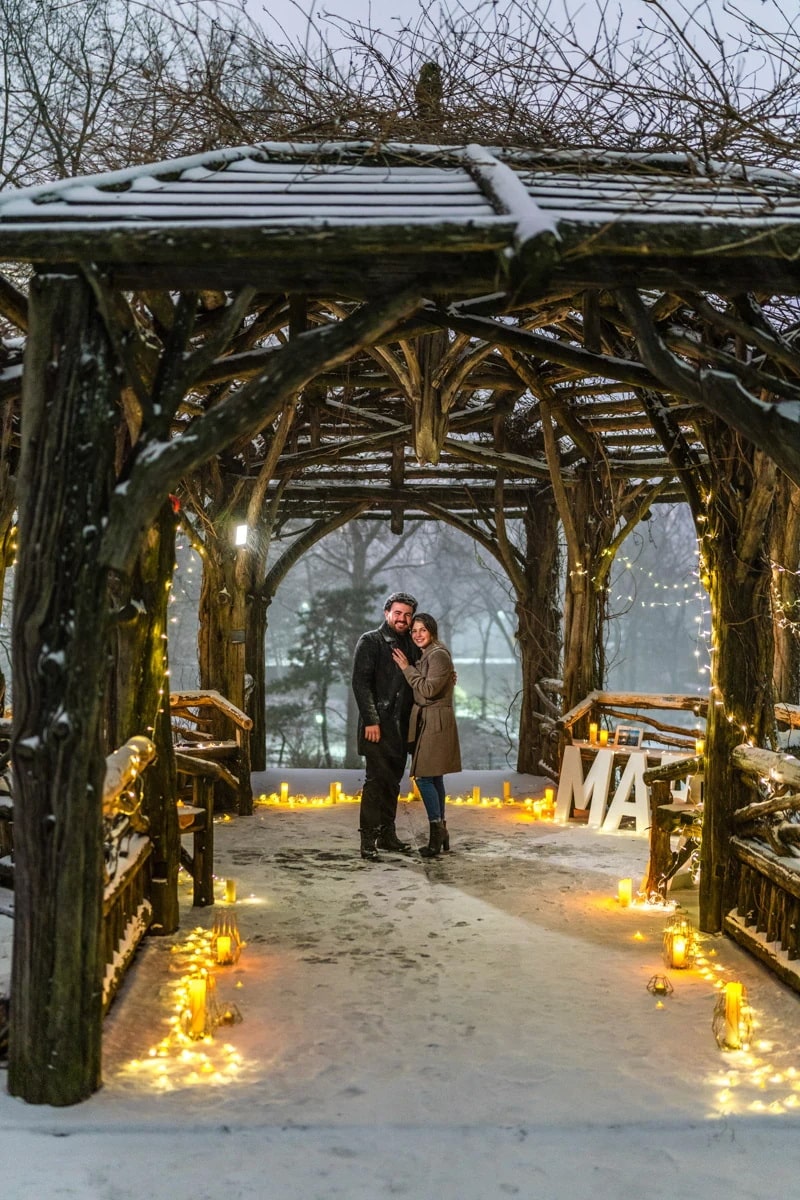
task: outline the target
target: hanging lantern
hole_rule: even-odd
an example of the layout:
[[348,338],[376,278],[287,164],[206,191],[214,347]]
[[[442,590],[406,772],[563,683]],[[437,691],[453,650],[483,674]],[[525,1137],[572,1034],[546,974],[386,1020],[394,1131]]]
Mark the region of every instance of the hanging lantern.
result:
[[235,914],[230,910],[219,910],[215,915],[211,936],[211,952],[215,962],[221,966],[234,964],[238,961],[243,944],[239,931],[238,924]]
[[686,969],[693,965],[696,953],[696,938],[694,929],[690,920],[684,915],[675,914],[668,922],[663,932],[663,955],[666,965],[673,969]]
[[712,1029],[718,1044],[723,1049],[748,1049],[752,1035],[752,1011],[748,1002],[746,989],[741,982],[733,981],[726,984],[716,1003],[712,1020]]
[[666,976],[654,975],[648,980],[647,989],[651,994],[658,996],[667,996],[672,994],[674,989],[669,980]]

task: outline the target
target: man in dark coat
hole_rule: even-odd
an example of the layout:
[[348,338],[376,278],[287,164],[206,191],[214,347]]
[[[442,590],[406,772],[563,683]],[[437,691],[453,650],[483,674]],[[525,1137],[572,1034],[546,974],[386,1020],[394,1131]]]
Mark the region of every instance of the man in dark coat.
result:
[[406,766],[408,730],[413,695],[392,655],[392,650],[398,646],[412,664],[418,660],[420,652],[411,640],[409,633],[417,602],[412,595],[396,591],[388,597],[384,606],[384,620],[380,628],[363,633],[357,644],[354,657],[352,685],[359,711],[358,750],[366,759],[365,781],[362,791],[360,813],[361,857],[370,861],[380,861],[377,850],[408,851],[410,847],[398,839],[395,825],[400,783]]

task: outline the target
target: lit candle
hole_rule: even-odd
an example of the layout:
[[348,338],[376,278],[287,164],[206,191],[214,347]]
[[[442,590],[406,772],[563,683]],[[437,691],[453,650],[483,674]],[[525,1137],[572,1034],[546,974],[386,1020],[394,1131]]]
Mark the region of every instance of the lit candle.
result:
[[548,808],[552,808],[554,804],[554,788],[550,787],[546,787],[544,801],[545,799],[545,804]]
[[225,879],[225,901],[228,903],[235,903],[237,895],[236,882],[234,879]]
[[600,746],[607,746],[609,738],[609,732],[606,728],[599,731],[599,742]]
[[194,1037],[201,1037],[205,1034],[206,1016],[206,976],[196,976],[189,979],[188,985],[189,997],[190,1019],[189,1034]]
[[725,1045],[732,1049],[740,1049],[742,1046],[740,1025],[743,990],[743,985],[739,982],[730,982],[725,985]]
[[632,878],[624,878],[619,880],[618,887],[618,901],[622,907],[626,907],[630,905],[632,897]]
[[543,801],[539,800],[534,801],[532,806],[533,814],[536,819],[540,819],[542,815],[542,802]]
[[231,937],[226,935],[218,935],[216,942],[216,953],[217,963],[221,965],[225,965],[232,962],[232,947]]
[[503,797],[504,801],[509,801],[511,798],[511,785],[510,781],[503,781]]
[[289,796],[289,786],[288,782],[281,782],[280,787],[280,802],[285,804],[288,800]]
[[598,726],[596,722],[592,722],[589,726],[589,740],[590,744],[594,744],[597,742],[598,730]]
[[685,968],[687,964],[687,940],[685,936],[676,934],[672,937],[671,944],[671,964],[673,968],[678,969]]
[[704,754],[705,750],[705,739],[700,737],[695,740],[695,747],[696,755],[700,755]]
[[474,786],[472,796],[473,803],[479,804],[481,799],[480,786]]

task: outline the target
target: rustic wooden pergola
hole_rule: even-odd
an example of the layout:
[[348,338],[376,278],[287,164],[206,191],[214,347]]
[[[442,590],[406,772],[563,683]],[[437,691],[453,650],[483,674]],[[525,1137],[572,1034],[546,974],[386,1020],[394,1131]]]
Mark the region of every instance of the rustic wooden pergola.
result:
[[[556,548],[559,523],[568,549],[562,678],[565,708],[599,684],[597,650],[603,590],[615,549],[654,502],[686,498],[697,523],[716,642],[709,721],[703,912],[706,928],[720,928],[730,814],[740,801],[728,761],[742,730],[765,745],[774,728],[770,553],[785,558],[797,548],[796,524],[770,518],[792,511],[800,467],[795,401],[800,397],[791,300],[800,293],[800,181],[792,174],[674,156],[494,151],[480,147],[262,144],[0,195],[0,259],[34,267],[28,296],[6,280],[0,290],[0,312],[27,333],[23,363],[8,351],[0,384],[7,407],[21,398],[21,448],[17,486],[19,539],[14,624],[14,737],[17,879],[11,1090],[30,1100],[70,1104],[99,1085],[101,1016],[97,984],[101,873],[100,802],[107,743],[150,729],[162,752],[150,799],[161,929],[175,928],[178,911],[168,849],[177,836],[167,713],[163,713],[165,589],[173,559],[174,514],[167,495],[179,492],[205,534],[205,679],[241,705],[246,671],[256,679],[252,714],[263,732],[263,637],[269,601],[289,565],[317,538],[353,518],[445,520],[471,535],[502,564],[516,593],[524,687],[520,769],[535,769],[544,750],[535,738],[539,680],[558,674],[561,641]],[[285,521],[298,516],[307,523],[287,552],[267,566],[270,539]],[[225,526],[246,513],[254,535],[245,551],[230,550]],[[121,665],[108,686],[108,645]],[[210,601],[230,580],[226,609]]]

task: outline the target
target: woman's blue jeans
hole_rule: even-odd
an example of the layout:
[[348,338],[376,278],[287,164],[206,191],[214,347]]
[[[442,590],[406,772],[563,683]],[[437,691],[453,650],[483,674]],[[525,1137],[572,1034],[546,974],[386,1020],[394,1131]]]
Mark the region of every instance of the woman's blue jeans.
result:
[[423,802],[430,822],[445,820],[445,789],[443,775],[435,776],[415,777],[415,782],[423,800]]

